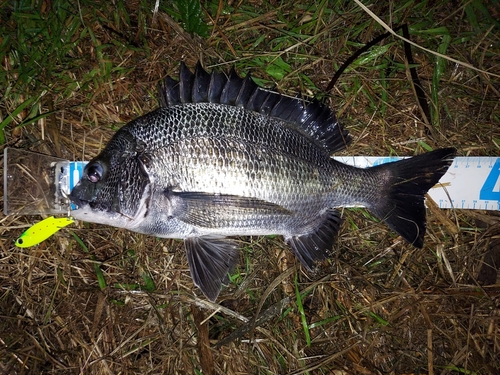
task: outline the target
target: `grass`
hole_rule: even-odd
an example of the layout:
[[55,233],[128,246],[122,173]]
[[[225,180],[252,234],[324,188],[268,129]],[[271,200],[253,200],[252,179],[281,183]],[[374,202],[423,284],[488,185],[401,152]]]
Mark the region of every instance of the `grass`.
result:
[[[242,238],[241,263],[215,304],[203,300],[190,279],[182,241],[158,239],[91,223],[60,232],[35,248],[15,249],[14,241],[35,218],[10,216],[0,218],[0,373],[171,374],[181,373],[324,374],[482,374],[499,372],[498,286],[499,220],[497,211],[428,211],[428,235],[423,249],[413,249],[365,210],[351,209],[343,211],[345,221],[331,257],[310,274],[301,268],[280,237]],[[206,68],[227,70],[233,65],[240,74],[250,73],[262,84],[292,94],[299,92],[317,96],[329,103],[352,134],[355,142],[344,152],[350,155],[410,155],[445,146],[456,146],[461,155],[498,156],[500,140],[499,88],[499,2],[478,0],[451,3],[407,0],[385,3],[366,0],[363,4],[391,28],[408,22],[412,42],[437,54],[412,46],[414,62],[430,107],[430,121],[424,118],[412,85],[401,39],[392,36],[368,50],[351,64],[330,93],[324,91],[334,74],[353,52],[387,30],[354,1],[281,2],[259,1],[226,2],[160,1],[157,11],[153,1],[118,1],[114,2],[21,0],[0,2],[0,144],[73,159],[90,160],[121,125],[157,107],[156,86],[166,75],[175,75],[182,59],[192,68],[200,59]]]

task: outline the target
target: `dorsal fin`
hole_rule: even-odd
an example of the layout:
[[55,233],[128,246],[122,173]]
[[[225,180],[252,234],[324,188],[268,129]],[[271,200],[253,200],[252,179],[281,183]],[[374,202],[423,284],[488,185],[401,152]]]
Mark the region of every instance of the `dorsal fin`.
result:
[[302,98],[300,95],[295,98],[262,88],[253,81],[249,74],[244,78],[240,77],[233,68],[228,75],[217,72],[207,73],[198,62],[194,75],[182,61],[178,81],[168,76],[160,87],[160,99],[163,107],[167,107],[187,103],[216,103],[240,107],[272,117],[278,118],[294,125],[306,132],[313,139],[330,153],[344,149],[351,139],[348,133],[338,122],[335,115],[327,106],[315,99]]

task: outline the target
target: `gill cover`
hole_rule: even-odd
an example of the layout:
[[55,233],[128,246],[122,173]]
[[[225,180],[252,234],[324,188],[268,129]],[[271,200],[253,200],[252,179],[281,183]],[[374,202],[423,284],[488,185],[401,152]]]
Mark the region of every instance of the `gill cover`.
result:
[[124,129],[117,132],[104,150],[87,164],[81,180],[73,189],[70,195],[70,200],[81,209],[88,205],[94,211],[117,213],[133,219],[139,210],[142,199],[150,180],[148,175],[146,163],[148,159],[144,152],[144,147],[138,144],[132,134]]

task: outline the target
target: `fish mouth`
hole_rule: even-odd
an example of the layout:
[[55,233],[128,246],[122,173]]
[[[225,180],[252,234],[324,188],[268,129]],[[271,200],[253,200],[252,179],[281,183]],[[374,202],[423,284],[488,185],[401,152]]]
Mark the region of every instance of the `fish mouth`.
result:
[[88,205],[89,205],[90,201],[82,199],[77,197],[72,194],[70,194],[69,198],[71,202],[72,203],[78,207],[76,208],[82,208]]
[[77,206],[77,208],[83,208],[91,203],[91,201],[87,199],[82,198],[81,189],[80,192],[77,185],[70,193],[68,197],[71,203]]

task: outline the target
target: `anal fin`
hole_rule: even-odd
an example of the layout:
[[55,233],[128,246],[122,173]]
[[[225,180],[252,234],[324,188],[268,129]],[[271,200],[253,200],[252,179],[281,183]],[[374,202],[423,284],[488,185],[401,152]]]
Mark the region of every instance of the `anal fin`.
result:
[[339,211],[330,208],[321,218],[317,227],[311,232],[306,234],[284,238],[291,246],[293,251],[303,266],[311,272],[315,262],[326,259],[339,231],[342,220]]
[[203,236],[201,237],[193,237],[185,239],[185,246],[191,275],[195,284],[210,301],[214,302],[219,294],[223,284],[227,283],[228,279],[228,273],[233,271],[238,261],[239,255],[237,241],[219,237]]

